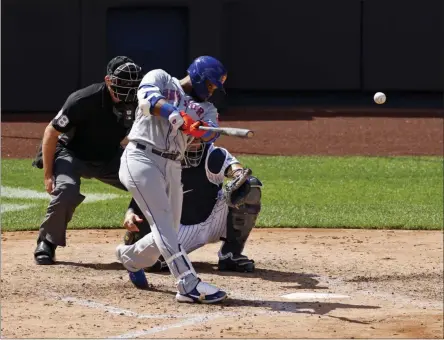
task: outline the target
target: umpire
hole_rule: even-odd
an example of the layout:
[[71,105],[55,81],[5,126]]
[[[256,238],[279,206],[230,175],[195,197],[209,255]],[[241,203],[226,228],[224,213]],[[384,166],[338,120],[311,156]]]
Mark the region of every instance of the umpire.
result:
[[143,76],[142,69],[129,58],[124,56],[117,56],[108,63],[104,82],[90,85],[71,94],[59,112],[46,128],[41,145],[33,166],[44,170],[44,185],[51,198],[45,217],[41,225],[34,255],[36,263],[40,265],[54,264],[56,251],[57,246],[66,246],[66,230],[76,208],[85,198],[80,192],[81,178],[94,178],[118,188],[126,190],[120,182],[118,175],[123,148],[120,143],[124,140],[132,124],[137,104],[137,90]]

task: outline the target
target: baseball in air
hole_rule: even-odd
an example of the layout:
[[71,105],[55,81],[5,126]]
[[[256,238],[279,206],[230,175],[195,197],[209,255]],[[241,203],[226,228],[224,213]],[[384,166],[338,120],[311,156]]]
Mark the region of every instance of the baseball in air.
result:
[[386,96],[385,94],[381,92],[377,92],[374,96],[374,100],[376,104],[384,104],[386,101]]

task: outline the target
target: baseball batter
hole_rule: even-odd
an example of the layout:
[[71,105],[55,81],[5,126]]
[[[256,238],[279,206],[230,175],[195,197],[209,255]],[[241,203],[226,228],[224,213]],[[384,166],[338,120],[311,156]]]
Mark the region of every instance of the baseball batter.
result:
[[[256,177],[249,175],[245,183],[238,188],[237,192],[231,193],[231,197],[244,197],[244,202],[235,207],[227,199],[227,192],[223,190],[223,180],[235,181],[238,177],[248,173],[241,163],[224,148],[217,147],[213,144],[206,144],[198,140],[194,140],[185,153],[185,161],[183,165],[182,180],[184,193],[181,223],[178,235],[178,241],[188,254],[193,251],[207,244],[223,241],[222,245],[218,253],[219,259],[218,268],[222,271],[253,272],[255,268],[254,261],[242,254],[246,242],[254,226],[261,208],[261,182]],[[125,214],[124,225],[128,230],[125,235],[125,244],[131,244],[150,232],[147,223],[142,224],[141,213],[133,203],[134,208],[129,208]],[[169,269],[161,257],[156,264],[148,269],[148,271],[160,271]]]
[[198,277],[185,251],[180,247],[177,237],[182,207],[181,161],[188,144],[196,137],[208,142],[214,140],[219,136],[211,131],[200,131],[198,126],[217,126],[218,122],[217,111],[213,104],[207,101],[217,88],[223,89],[227,73],[221,62],[210,56],[196,58],[188,69],[188,75],[180,80],[159,69],[148,72],[142,79],[137,95],[139,104],[136,114],[136,119],[128,136],[129,142],[122,156],[119,177],[122,183],[131,193],[150,225],[152,232],[132,245],[119,245],[116,250],[116,256],[130,273],[130,280],[140,289],[148,286],[143,268],[153,265],[161,254],[176,280],[178,291],[175,298],[180,302],[192,302],[213,303],[226,299],[226,293],[207,283],[202,282]]

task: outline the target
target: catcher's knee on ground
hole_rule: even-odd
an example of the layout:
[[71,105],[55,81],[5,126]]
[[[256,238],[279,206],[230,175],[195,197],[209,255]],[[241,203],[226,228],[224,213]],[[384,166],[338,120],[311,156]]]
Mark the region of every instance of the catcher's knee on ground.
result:
[[244,203],[237,208],[230,207],[227,219],[227,229],[226,238],[221,239],[224,241],[219,254],[219,262],[218,264],[219,270],[224,270],[244,272],[252,272],[255,268],[254,261],[243,255],[242,254],[246,242],[255,224],[261,208],[261,191],[262,183],[256,177],[250,176],[248,183],[250,187],[245,197]]

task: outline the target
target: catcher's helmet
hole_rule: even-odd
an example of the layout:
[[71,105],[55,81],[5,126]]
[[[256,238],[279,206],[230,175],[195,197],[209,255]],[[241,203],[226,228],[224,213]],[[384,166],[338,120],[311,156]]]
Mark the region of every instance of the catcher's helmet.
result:
[[225,92],[223,86],[227,76],[227,72],[225,68],[221,62],[215,58],[210,56],[200,56],[193,61],[189,67],[187,71],[191,79],[193,89],[197,96],[203,101],[207,100],[210,96],[207,86],[206,81],[209,81],[220,89]]
[[134,63],[130,58],[123,56],[117,56],[108,63],[107,70],[107,75],[109,76],[111,83],[110,87],[119,100],[126,103],[135,103],[137,100],[137,91],[143,76],[141,67]]

